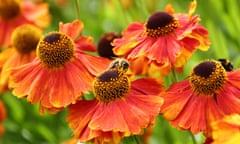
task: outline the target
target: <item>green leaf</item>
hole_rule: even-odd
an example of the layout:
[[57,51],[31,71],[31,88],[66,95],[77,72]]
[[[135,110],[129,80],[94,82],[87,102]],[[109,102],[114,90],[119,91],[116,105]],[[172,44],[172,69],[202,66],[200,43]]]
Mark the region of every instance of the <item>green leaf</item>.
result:
[[45,139],[50,143],[52,144],[56,143],[57,139],[56,141],[56,138],[52,132],[47,125],[42,124],[38,124],[37,126],[36,124],[36,128],[39,135]]
[[23,106],[19,99],[11,94],[12,93],[6,92],[8,93],[4,93],[4,95],[2,97],[5,104],[7,108],[8,116],[9,117],[13,119],[17,122],[21,123],[24,119],[25,115],[25,113],[23,109]]

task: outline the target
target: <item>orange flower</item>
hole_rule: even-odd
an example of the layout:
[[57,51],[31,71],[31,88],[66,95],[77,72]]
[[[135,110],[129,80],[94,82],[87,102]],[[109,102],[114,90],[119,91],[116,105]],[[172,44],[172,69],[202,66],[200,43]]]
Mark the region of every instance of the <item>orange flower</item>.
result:
[[[126,30],[122,32],[122,38],[118,38],[113,41],[113,46],[115,46],[113,50],[115,54],[119,56],[123,56],[130,61],[143,57],[148,58],[144,61],[142,61],[138,64],[148,63],[149,67],[156,66],[158,67],[162,74],[168,74],[172,67],[178,69],[182,69],[182,68],[195,50],[198,49],[207,51],[209,47],[208,32],[203,26],[199,25],[199,19],[200,21],[199,15],[193,16],[192,15],[196,7],[196,1],[194,1],[190,4],[188,14],[174,14],[167,12],[157,12],[151,15],[147,22],[143,23],[137,22],[130,24]],[[170,11],[173,12],[173,10]]]
[[2,121],[6,119],[6,110],[4,105],[2,101],[0,101],[0,136],[2,136],[4,132],[4,128],[2,124]]
[[193,133],[197,133],[203,131],[207,137],[211,137],[211,130],[210,123],[217,120],[221,118],[225,115],[235,113],[240,113],[240,69],[233,71],[226,71],[222,65],[221,62],[213,60],[209,60],[203,62],[199,64],[193,69],[192,73],[187,80],[183,80],[183,81],[172,84],[168,91],[162,95],[164,99],[164,103],[162,107],[162,112],[164,117],[171,122],[174,127],[176,126],[182,129],[189,129]]
[[100,57],[92,56],[85,54],[84,51],[96,51],[96,48],[92,42],[94,40],[90,37],[82,36],[78,38],[77,37],[81,32],[83,28],[83,23],[77,20],[70,23],[64,24],[60,23],[60,32],[51,32],[42,38],[40,40],[37,47],[37,57],[32,62],[18,67],[13,69],[10,74],[10,80],[9,84],[13,89],[13,94],[19,98],[27,96],[27,100],[31,103],[35,103],[40,102],[40,112],[44,112],[44,109],[46,109],[50,112],[55,112],[66,106],[71,103],[73,103],[81,97],[83,92],[86,92],[91,89],[91,84],[95,76],[99,71],[103,71],[108,65],[108,60]]
[[213,143],[211,144],[235,144],[239,143],[240,139],[240,115],[238,114],[234,114],[226,116],[224,118],[218,121],[213,123]]
[[11,34],[14,29],[18,26],[24,24],[31,24],[36,26],[40,28],[45,28],[49,25],[50,21],[50,17],[48,9],[48,4],[46,3],[34,3],[33,1],[25,0],[2,0],[0,4],[0,46],[4,46],[7,47],[9,46]]
[[28,24],[24,24],[22,25],[17,27],[13,32],[11,38],[11,43],[12,47],[8,49],[7,49],[0,54],[0,58],[4,58],[4,55],[9,55],[8,59],[3,63],[0,63],[0,65],[2,69],[0,77],[0,92],[4,92],[3,91],[8,89],[8,80],[10,73],[9,69],[28,63],[32,61],[36,56],[35,52],[38,42],[42,36],[41,31],[40,29],[32,25]]
[[109,69],[108,69],[97,77],[95,79],[93,84],[94,90],[94,95],[96,99],[92,100],[84,101],[80,101],[75,104],[70,105],[67,120],[70,126],[74,131],[75,137],[80,139],[81,142],[85,142],[90,141],[102,143],[107,142],[119,143],[122,137],[137,134],[141,134],[143,129],[151,125],[154,121],[155,116],[159,113],[163,100],[161,97],[157,96],[163,89],[163,87],[153,79],[148,78],[144,78],[136,80],[131,83],[126,73],[129,66],[126,60],[121,59],[117,59],[111,63]]

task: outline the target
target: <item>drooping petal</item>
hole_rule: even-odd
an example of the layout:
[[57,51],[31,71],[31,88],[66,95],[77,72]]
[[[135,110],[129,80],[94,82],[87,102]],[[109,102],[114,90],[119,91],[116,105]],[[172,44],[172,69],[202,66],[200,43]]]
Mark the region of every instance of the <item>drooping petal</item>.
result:
[[67,23],[65,24],[61,22],[59,24],[59,31],[65,33],[73,39],[76,39],[79,34],[81,34],[81,33],[83,29],[84,25],[80,20],[76,20],[71,23]]
[[87,70],[89,72],[93,75],[95,76],[104,71],[108,66],[110,62],[108,59],[101,57],[94,56],[82,54],[79,54],[77,58],[78,59],[79,59]]
[[131,93],[136,94],[144,94],[157,95],[164,91],[164,87],[158,82],[154,79],[148,78],[140,78],[142,79],[138,79],[134,81],[133,81],[131,85],[132,85]]
[[20,98],[28,95],[31,88],[31,85],[34,81],[37,74],[38,76],[39,71],[41,70],[41,66],[40,61],[39,62],[36,58],[33,62],[25,65],[20,66],[11,70],[10,76],[10,80],[9,87],[13,88],[14,86],[13,93],[14,95]]
[[75,40],[75,42],[77,49],[81,51],[85,51],[96,52],[96,47],[93,43],[93,38],[91,37],[85,37],[84,36],[80,37],[81,38]]
[[98,104],[96,100],[91,100],[93,101],[79,101],[75,104],[69,106],[68,111],[69,113],[67,117],[67,121],[69,122],[69,126],[74,130],[74,136],[80,138],[80,140],[84,142],[89,140],[93,138],[93,137],[97,135],[93,135],[94,133],[89,132],[91,131],[89,127],[88,128],[88,124],[92,117],[98,107]]
[[163,113],[164,117],[168,120],[172,120],[176,119],[181,112],[189,101],[191,99],[192,95],[190,86],[188,81],[185,81],[178,83],[171,85],[171,86],[167,92],[161,94],[161,95],[164,99],[164,103],[161,109],[161,113]]

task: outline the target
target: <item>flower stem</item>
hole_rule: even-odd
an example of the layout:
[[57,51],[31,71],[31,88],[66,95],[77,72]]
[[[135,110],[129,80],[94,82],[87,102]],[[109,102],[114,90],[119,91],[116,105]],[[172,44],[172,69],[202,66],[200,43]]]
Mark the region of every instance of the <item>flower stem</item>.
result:
[[173,82],[177,82],[178,81],[175,69],[173,67],[172,69],[173,81]]
[[194,136],[191,132],[189,132],[193,142],[193,144],[197,144],[196,140]]
[[80,14],[79,1],[77,0],[73,1],[75,2],[75,6],[77,15],[77,18],[80,19]]
[[141,143],[136,135],[133,136],[136,142],[136,144],[141,144]]

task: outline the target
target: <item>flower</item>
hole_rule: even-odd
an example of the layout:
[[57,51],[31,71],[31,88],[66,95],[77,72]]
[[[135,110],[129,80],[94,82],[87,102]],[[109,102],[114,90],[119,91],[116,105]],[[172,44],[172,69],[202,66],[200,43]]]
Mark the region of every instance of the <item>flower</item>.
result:
[[6,118],[6,109],[2,101],[0,101],[0,136],[2,136],[4,132],[4,128],[2,124],[2,123]]
[[95,99],[86,101],[79,101],[75,104],[69,106],[67,120],[70,126],[74,131],[74,136],[80,139],[81,142],[93,141],[94,142],[113,142],[118,143],[121,139],[123,137],[142,133],[143,128],[145,128],[153,124],[155,116],[158,115],[163,99],[157,95],[163,90],[163,86],[153,79],[149,78],[144,78],[135,80],[131,82],[126,74],[126,72],[129,66],[128,62],[125,60],[120,58],[115,60],[111,63],[109,68],[101,74],[95,78],[93,85],[94,89],[93,90]]
[[112,32],[108,32],[110,33],[106,33],[102,36],[100,38],[97,45],[97,51],[100,56],[105,57],[111,59],[118,57],[113,53],[113,50],[112,52],[113,46],[111,45],[112,41],[116,38],[118,38],[121,36],[117,34]]
[[108,65],[109,60],[99,57],[85,54],[84,51],[96,51],[96,48],[93,43],[93,38],[85,36],[77,37],[81,32],[83,28],[83,22],[76,20],[71,23],[64,24],[62,23],[59,24],[60,28],[59,32],[51,32],[40,39],[37,48],[37,57],[30,63],[18,67],[11,70],[9,86],[13,89],[13,94],[19,98],[25,97],[26,95],[28,101],[33,104],[39,102],[40,102],[40,112],[43,113],[45,109],[51,112],[56,112],[79,99],[83,93],[91,90],[91,84],[95,76],[97,75],[99,71],[103,71]]
[[35,52],[38,42],[42,36],[41,31],[40,29],[32,25],[28,24],[24,24],[22,25],[17,27],[13,32],[11,38],[11,43],[12,47],[3,51],[0,55],[1,59],[2,58],[6,55],[7,55],[11,54],[5,62],[0,64],[2,68],[1,74],[0,77],[0,92],[4,90],[8,89],[8,80],[10,73],[9,69],[28,63],[32,61],[36,56]]
[[234,114],[230,115],[223,117],[224,118],[220,120],[215,122],[212,124],[213,128],[213,140],[212,144],[234,144],[239,143],[240,139],[240,130],[239,132],[240,126],[240,115],[238,114]]
[[140,61],[139,65],[147,62],[150,68],[147,69],[151,69],[151,67],[158,67],[161,74],[165,75],[169,73],[174,66],[177,70],[181,70],[194,51],[198,49],[206,51],[209,47],[208,32],[204,27],[199,24],[200,19],[198,15],[192,15],[195,10],[196,6],[196,1],[193,1],[189,7],[188,14],[176,14],[167,12],[157,12],[153,13],[145,23],[135,22],[131,23],[122,33],[122,37],[118,38],[113,41],[113,50],[115,55],[123,56],[131,62],[131,61],[139,58],[146,57],[146,61]]
[[33,1],[25,0],[2,0],[0,4],[0,46],[8,47],[9,46],[11,34],[14,29],[18,26],[19,26],[23,24],[31,24],[36,26],[40,28],[45,28],[49,25],[50,21],[50,17],[48,9],[48,4],[46,3],[34,3]]
[[162,96],[164,99],[164,103],[162,107],[161,112],[166,119],[169,120],[172,126],[177,127],[181,129],[188,129],[193,133],[204,132],[206,137],[211,137],[211,130],[210,123],[219,119],[226,115],[234,113],[240,113],[240,69],[232,71],[226,71],[222,65],[220,61],[210,60],[206,60],[197,65],[193,70],[190,76],[185,80],[172,84],[168,90]]

